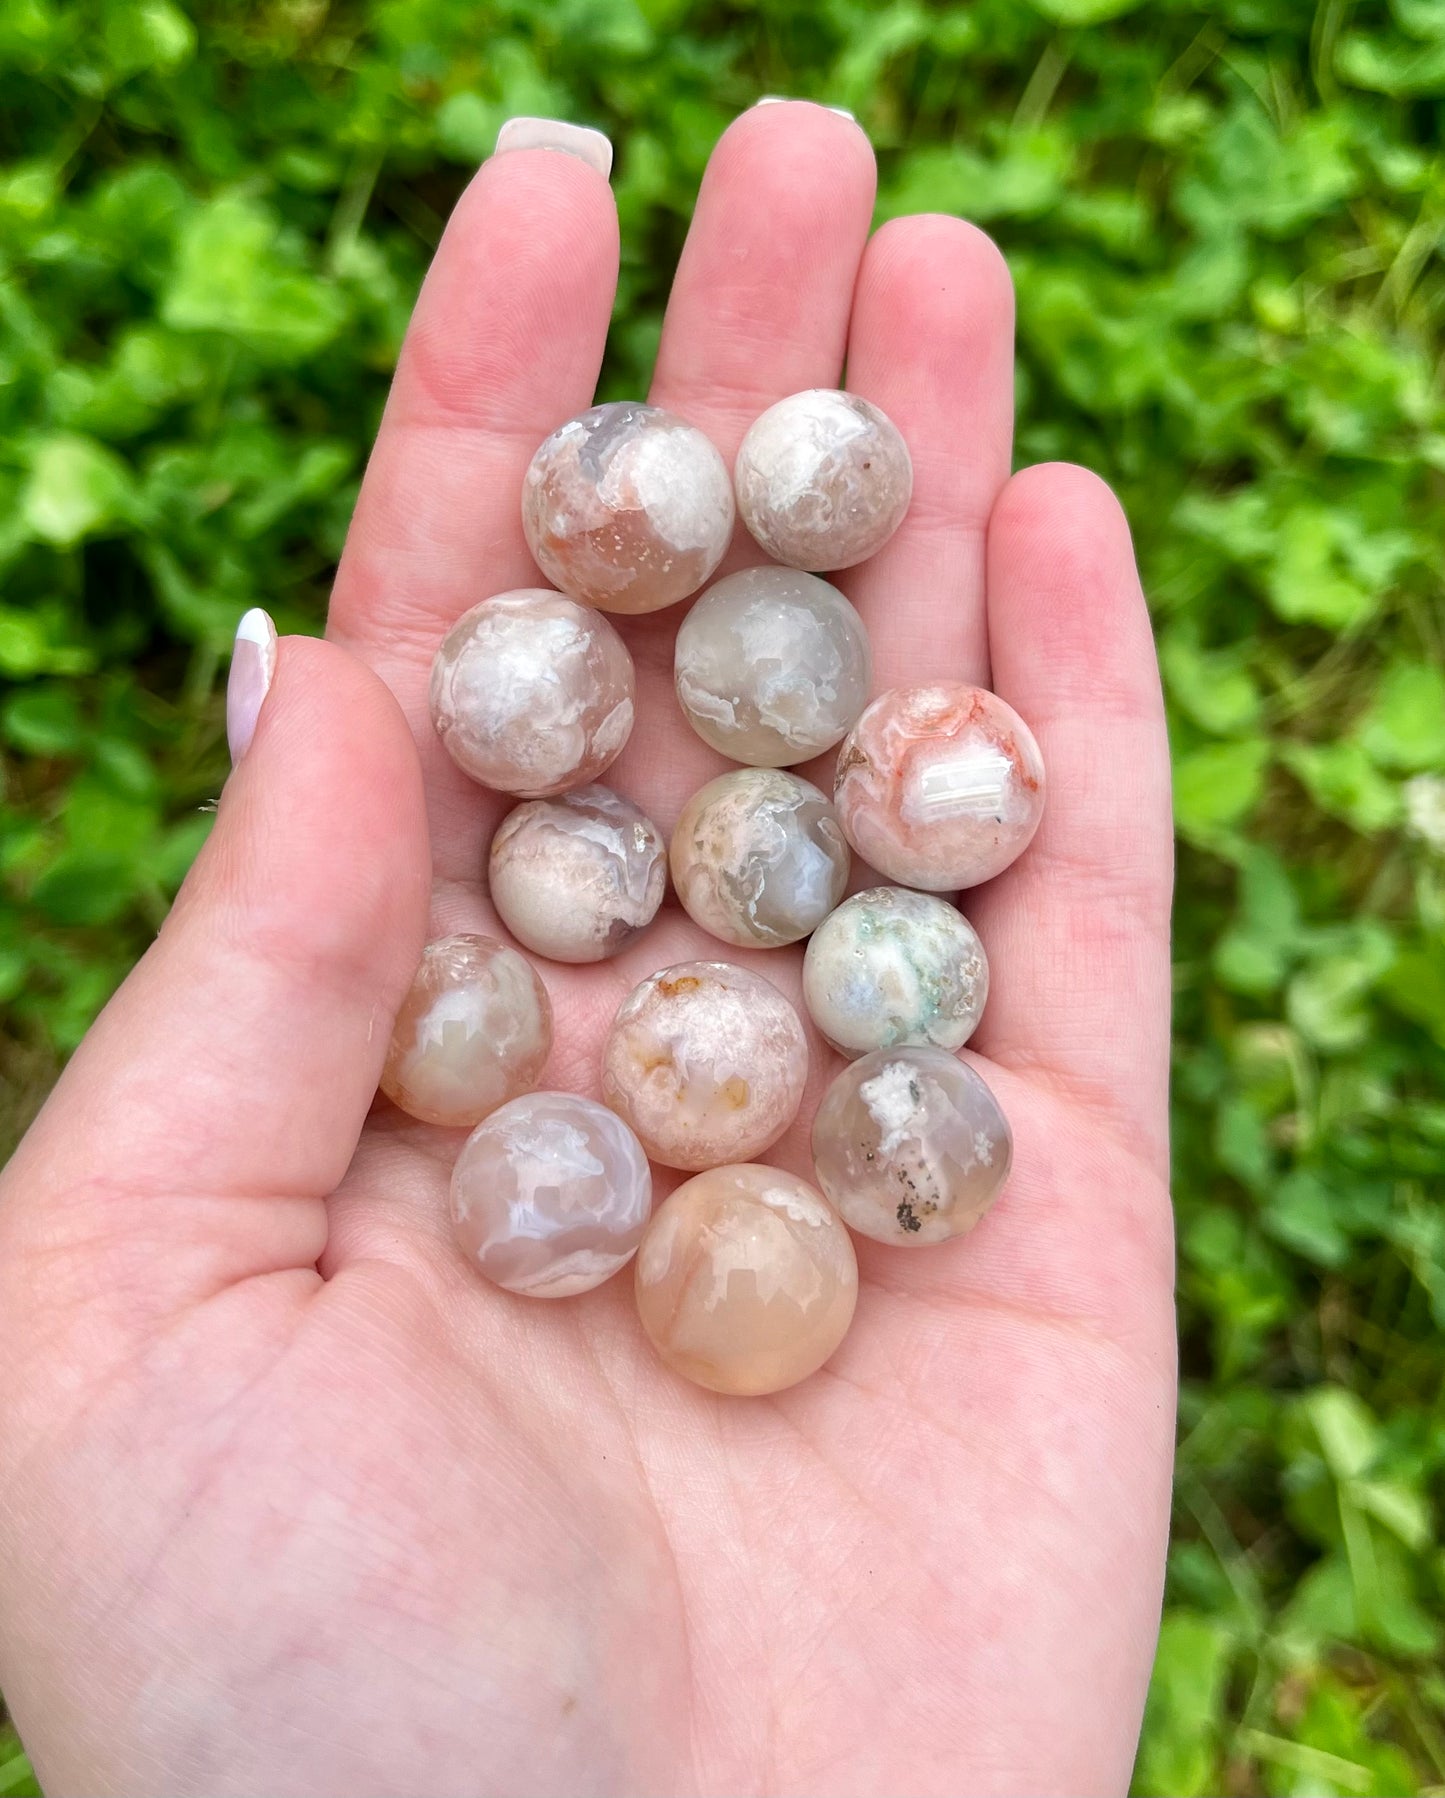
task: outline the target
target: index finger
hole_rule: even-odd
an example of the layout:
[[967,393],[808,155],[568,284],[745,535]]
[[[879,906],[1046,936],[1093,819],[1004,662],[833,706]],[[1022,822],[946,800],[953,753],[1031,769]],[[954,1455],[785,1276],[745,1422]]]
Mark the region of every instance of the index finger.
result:
[[619,266],[616,210],[607,180],[579,156],[544,147],[498,152],[477,173],[452,215],[417,302],[353,519],[332,597],[328,632],[365,658],[390,686],[408,717],[422,758],[435,863],[440,876],[475,880],[481,848],[499,808],[454,765],[429,723],[427,689],[432,659],[441,636],[462,612],[491,593],[542,584],[522,533],[519,498],[523,473],[539,442],[558,424],[591,403],[601,364]]

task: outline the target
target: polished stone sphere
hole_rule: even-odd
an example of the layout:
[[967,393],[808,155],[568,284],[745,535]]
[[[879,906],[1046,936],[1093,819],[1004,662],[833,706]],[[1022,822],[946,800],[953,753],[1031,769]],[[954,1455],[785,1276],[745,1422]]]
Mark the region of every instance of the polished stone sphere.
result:
[[524,797],[550,796],[591,782],[618,756],[628,739],[634,720],[634,672],[631,657],[613,626],[598,613],[548,589],[521,589],[489,598],[465,613],[446,635],[433,663],[429,705],[435,729],[451,756],[471,778],[496,790]]
[[944,1051],[929,1046],[878,1050],[847,1066],[830,1085],[818,1109],[813,1128],[813,1151],[819,1185],[850,1228],[884,1243],[926,1247],[971,1230],[994,1201],[1009,1172],[1012,1154],[1011,1130],[990,1088],[972,1068]]
[[610,957],[634,942],[655,918],[666,888],[666,852],[661,832],[633,803],[595,783],[555,798],[527,802],[506,815],[492,840],[488,870],[489,891],[499,916],[518,941],[537,954],[565,963],[590,963]]
[[846,887],[851,857],[834,809],[823,793],[801,778],[785,770],[744,768],[719,776],[695,793],[681,812],[669,846],[671,873],[680,901],[693,920],[721,940],[739,947],[775,947],[798,941],[820,924],[841,898]]
[[813,933],[806,951],[803,976],[804,999],[815,1024],[831,1045],[850,1057],[897,1045],[931,1045],[954,1051],[968,1041],[982,1014],[988,991],[988,966],[983,947],[971,924],[955,907],[936,895],[890,886],[866,889],[845,900]]
[[803,762],[834,746],[854,723],[868,699],[872,676],[871,650],[862,620],[845,596],[824,580],[792,568],[761,566],[740,571],[714,583],[691,607],[679,630],[675,648],[675,687],[682,710],[699,736],[730,759],[753,766],[784,767]]
[[792,567],[818,572],[852,567],[876,553],[896,531],[907,511],[912,492],[912,462],[901,434],[880,408],[855,394],[821,388],[795,394],[771,406],[748,428],[733,469],[739,512],[749,532],[770,556]]
[[384,1094],[411,1116],[439,1125],[472,1127],[508,1100],[535,1087],[552,1047],[552,1013],[545,987],[524,955],[499,940],[479,934],[457,934],[428,943],[409,991],[398,1012],[380,1082]]
[[570,1093],[534,1092],[512,1100],[492,1113],[467,1140],[454,1166],[450,1189],[451,1211],[458,1240],[469,1261],[494,1284],[526,1296],[559,1298],[587,1291],[614,1275],[635,1254],[651,1209],[651,1174],[647,1159],[635,1136],[615,1113],[594,1101]]
[[797,1114],[806,1082],[809,1057],[803,1025],[791,1004],[767,979],[732,964],[699,961],[676,965],[649,976],[622,1002],[605,1045],[602,1068],[602,1096],[631,1126],[654,1161],[693,1172],[758,1155],[776,1141]]
[[529,547],[547,578],[573,598],[619,615],[647,613],[672,604],[695,592],[717,567],[731,539],[735,510],[729,472],[719,452],[700,430],[668,411],[635,402],[614,402],[593,407],[557,428],[537,449],[523,479],[522,520]]
[[780,1391],[810,1376],[835,1352],[850,1326],[857,1298],[858,1276],[854,1251],[842,1223],[820,1195],[800,1179],[770,1167],[750,1164],[718,1167],[684,1183],[658,1208],[643,1238],[635,1269],[637,1304],[643,1327],[662,1360],[675,1372],[703,1387],[725,1394],[758,1395]]
[[890,880],[932,892],[972,887],[997,876],[1024,852],[1039,826],[1044,806],[1045,776],[1040,750],[1026,724],[1007,703],[986,689],[953,682],[888,690],[870,703],[840,748],[833,794],[842,826],[854,850]]

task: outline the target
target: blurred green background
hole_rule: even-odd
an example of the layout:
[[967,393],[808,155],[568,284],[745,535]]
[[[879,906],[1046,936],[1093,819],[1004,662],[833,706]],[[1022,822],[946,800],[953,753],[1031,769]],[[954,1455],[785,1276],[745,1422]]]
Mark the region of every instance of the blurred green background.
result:
[[[950,5],[852,0],[256,0],[179,5],[173,0],[3,0],[0,20],[0,1154],[157,923],[201,838],[225,768],[219,680],[237,614],[261,602],[286,629],[315,628],[415,288],[453,200],[509,113],[555,114],[601,125],[615,137],[625,259],[606,392],[643,392],[668,281],[708,149],[731,115],[765,92],[823,98],[856,110],[881,152],[881,212],[956,210],[994,231],[1013,265],[1020,299],[1020,461],[1066,455],[1108,475],[1131,512],[1159,631],[1175,750],[1181,855],[1177,933],[1176,1146],[1185,1383],[1167,1614],[1135,1784],[1141,1794],[1445,1792],[1445,1676],[1442,1672],[1445,1256],[1445,423],[1440,359],[1445,290],[1445,0],[1161,0],[989,0]],[[0,1722],[0,1794],[35,1790],[19,1747]]]

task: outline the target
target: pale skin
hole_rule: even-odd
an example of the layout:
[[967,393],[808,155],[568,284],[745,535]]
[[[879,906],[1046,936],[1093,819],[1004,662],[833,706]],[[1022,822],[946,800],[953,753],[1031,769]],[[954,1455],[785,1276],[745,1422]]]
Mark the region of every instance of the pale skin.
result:
[[[519,524],[520,477],[538,441],[593,398],[618,270],[609,185],[580,159],[539,148],[492,159],[459,203],[417,309],[336,584],[327,643],[287,638],[250,748],[224,789],[215,830],[157,942],[99,1020],[4,1175],[0,1213],[0,1685],[50,1793],[1115,1793],[1126,1789],[1157,1626],[1167,1523],[1175,1379],[1166,1117],[1171,862],[1167,754],[1152,640],[1123,515],[1100,480],[1072,466],[1011,473],[1013,297],[1001,255],[978,230],[948,217],[899,219],[869,237],[875,165],[862,131],[826,109],[789,103],[745,114],[714,152],[672,295],[651,398],[702,425],[730,460],[750,419],[791,391],[847,380],[903,429],[917,470],[911,514],[875,561],[838,578],[869,624],[881,687],[943,676],[991,683],[1034,727],[1052,779],[1041,833],[1016,867],[966,900],[994,969],[988,1011],[968,1051],[1012,1118],[1017,1155],[1006,1195],[970,1239],[915,1253],[861,1241],[857,1323],[824,1373],[772,1399],[723,1399],[680,1382],[651,1357],[624,1277],[584,1297],[544,1305],[484,1287],[450,1242],[444,1192],[458,1139],[372,1103],[392,1017],[429,932],[498,929],[477,878],[502,805],[455,770],[427,725],[427,667],[444,628],[485,593],[536,583]],[[601,1037],[622,993],[659,965],[722,953],[798,994],[802,950],[722,951],[673,907],[616,963],[544,970],[559,1022],[547,1084],[595,1094]],[[690,792],[724,765],[690,733],[671,696],[672,612],[623,624],[638,665],[639,726],[608,779],[668,828]],[[806,1176],[806,1123],[837,1060],[814,1038],[814,1084],[776,1160]]]

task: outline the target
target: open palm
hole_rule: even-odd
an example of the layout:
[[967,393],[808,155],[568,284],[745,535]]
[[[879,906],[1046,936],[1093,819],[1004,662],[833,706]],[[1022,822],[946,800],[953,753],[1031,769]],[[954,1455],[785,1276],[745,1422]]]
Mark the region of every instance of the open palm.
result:
[[[973,1047],[1016,1132],[1015,1171],[997,1207],[968,1240],[917,1253],[861,1242],[857,1322],[824,1372],[771,1400],[722,1399],[675,1379],[641,1339],[627,1277],[565,1304],[526,1302],[483,1285],[450,1243],[445,1188],[459,1138],[369,1105],[394,1012],[426,933],[496,928],[479,879],[501,803],[456,772],[426,722],[426,673],[443,628],[481,596],[537,581],[519,530],[519,478],[539,439],[593,398],[618,266],[610,190],[582,160],[539,149],[494,158],[461,201],[421,298],[349,539],[325,644],[291,639],[212,838],[159,941],[92,1033],[6,1175],[0,1229],[0,1684],[53,1791],[229,1793],[1117,1792],[1126,1784],[1157,1621],[1174,1405],[1165,1118],[1170,862],[1166,748],[1147,618],[1119,508],[1082,470],[1038,467],[1011,478],[1012,296],[1000,255],[970,226],[939,216],[894,221],[869,238],[875,171],[863,133],[826,109],[789,103],[746,114],[714,153],[668,311],[652,398],[705,428],[729,458],[753,416],[787,392],[841,382],[881,403],[909,439],[917,476],[910,518],[878,559],[840,579],[871,629],[879,686],[943,677],[989,682],[1033,725],[1050,770],[1050,808],[1024,860],[965,903],[991,955],[994,993]],[[595,1093],[601,1040],[620,997],[648,971],[693,956],[745,960],[797,998],[800,953],[732,956],[671,907],[625,956],[593,968],[544,967],[559,1026],[547,1085]],[[668,828],[689,793],[724,765],[688,731],[671,694],[677,611],[619,623],[638,663],[638,729],[607,780]],[[807,1175],[806,1120],[837,1062],[816,1038],[810,1096],[773,1159]]]

